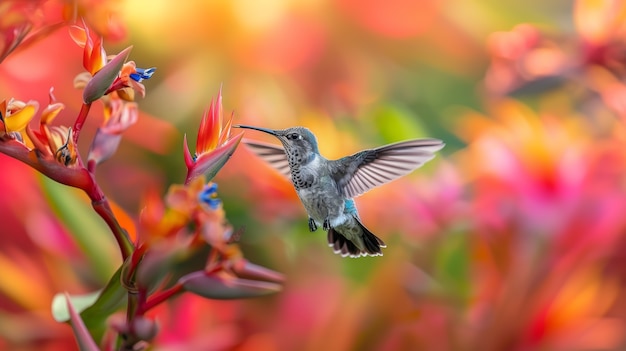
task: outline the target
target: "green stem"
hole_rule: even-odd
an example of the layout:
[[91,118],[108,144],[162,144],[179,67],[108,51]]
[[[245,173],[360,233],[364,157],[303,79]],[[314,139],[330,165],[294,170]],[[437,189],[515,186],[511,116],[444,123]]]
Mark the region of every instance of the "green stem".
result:
[[136,315],[141,315],[140,310],[140,306],[143,305],[140,301],[143,298],[145,302],[145,292],[140,296],[141,292],[137,291],[132,292],[128,292],[128,302],[126,316],[127,323],[129,324]]

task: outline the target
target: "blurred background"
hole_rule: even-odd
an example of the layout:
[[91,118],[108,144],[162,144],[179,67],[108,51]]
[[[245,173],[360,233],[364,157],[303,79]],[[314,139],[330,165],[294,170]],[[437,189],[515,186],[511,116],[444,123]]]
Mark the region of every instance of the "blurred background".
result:
[[[624,127],[626,108],[626,5],[621,1],[314,0],[146,1],[29,1],[21,14],[37,28],[63,19],[71,7],[104,38],[106,51],[112,55],[133,44],[130,58],[140,67],[158,67],[153,79],[145,82],[147,93],[140,101],[140,121],[126,132],[118,153],[98,169],[98,179],[108,198],[135,220],[149,191],[164,195],[169,185],[184,181],[183,135],[187,135],[192,151],[203,110],[222,88],[225,118],[234,110],[234,122],[276,129],[302,125],[316,133],[323,155],[330,159],[408,138],[435,137],[448,145],[424,168],[356,199],[364,224],[388,244],[383,257],[350,259],[333,254],[322,232],[309,233],[305,212],[289,182],[241,146],[215,179],[230,224],[246,230],[239,241],[247,259],[287,274],[284,291],[273,296],[243,301],[211,301],[186,294],[154,311],[162,328],[153,349],[157,350],[626,350],[626,131]],[[122,262],[112,238],[80,192],[52,183],[18,162],[0,154],[0,350],[64,350],[75,347],[70,327],[53,321],[48,308],[53,295],[59,291],[82,292],[100,288]],[[47,103],[49,88],[66,106],[57,123],[70,125],[80,109],[81,92],[73,88],[73,78],[82,71],[82,53],[62,27],[8,56],[0,65],[0,98]],[[101,106],[95,106],[79,144],[83,157],[102,117]],[[245,138],[275,142],[261,133],[247,131]],[[0,22],[6,29],[14,17],[2,15]],[[5,29],[3,49],[11,36]]]

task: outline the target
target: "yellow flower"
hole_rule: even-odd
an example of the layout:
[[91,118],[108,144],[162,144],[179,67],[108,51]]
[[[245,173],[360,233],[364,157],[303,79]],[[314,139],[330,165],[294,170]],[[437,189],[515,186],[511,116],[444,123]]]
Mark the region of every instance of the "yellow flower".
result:
[[10,99],[9,101],[5,100],[0,103],[0,140],[7,137],[18,141],[26,147],[30,149],[33,145],[26,132],[27,126],[34,117],[40,105],[35,101],[22,102],[18,100]]
[[39,107],[37,102],[32,100],[27,102],[23,102],[18,100],[11,99],[9,100],[4,100],[0,105],[0,122],[2,122],[2,128],[6,134],[17,133],[22,133],[35,115]]

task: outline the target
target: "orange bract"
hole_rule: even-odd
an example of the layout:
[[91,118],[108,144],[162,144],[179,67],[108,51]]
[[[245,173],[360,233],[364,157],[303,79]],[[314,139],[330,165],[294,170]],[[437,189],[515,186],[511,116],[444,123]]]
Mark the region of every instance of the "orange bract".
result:
[[102,38],[98,36],[96,39],[92,39],[88,28],[83,22],[83,27],[77,26],[70,26],[69,32],[71,37],[80,47],[84,49],[83,54],[83,66],[92,76],[102,68],[107,63],[107,55],[103,47]]
[[187,178],[185,184],[187,184],[196,177],[203,174],[210,180],[225,163],[234,151],[242,137],[243,133],[231,139],[230,136],[233,114],[223,127],[222,120],[222,95],[219,91],[216,101],[212,100],[209,109],[205,111],[199,128],[195,154],[192,156],[187,145],[187,139],[185,135],[184,140],[184,154],[185,160],[188,170]]

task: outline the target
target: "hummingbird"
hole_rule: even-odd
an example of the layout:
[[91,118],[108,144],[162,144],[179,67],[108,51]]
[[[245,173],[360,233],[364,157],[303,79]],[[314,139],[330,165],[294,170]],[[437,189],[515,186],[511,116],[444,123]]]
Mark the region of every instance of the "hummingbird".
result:
[[320,154],[316,137],[309,129],[300,126],[279,130],[275,130],[245,125],[234,125],[233,127],[260,131],[274,136],[281,142],[282,147],[272,144],[249,140],[245,141],[246,145],[257,155],[291,180],[299,198],[308,214],[308,225],[311,232],[316,231],[320,225],[327,234],[328,245],[338,254],[344,257],[382,256],[382,248],[386,247],[385,243],[362,224],[353,198],[362,194],[373,188],[387,183],[411,172],[433,158],[435,152],[443,148],[445,144],[441,140],[430,138],[409,140],[361,151],[349,156],[334,160],[327,159]]

